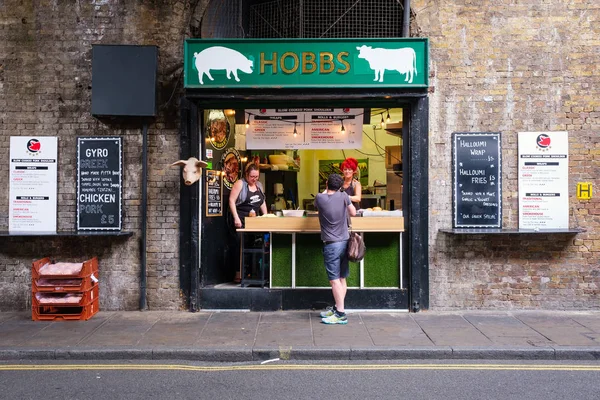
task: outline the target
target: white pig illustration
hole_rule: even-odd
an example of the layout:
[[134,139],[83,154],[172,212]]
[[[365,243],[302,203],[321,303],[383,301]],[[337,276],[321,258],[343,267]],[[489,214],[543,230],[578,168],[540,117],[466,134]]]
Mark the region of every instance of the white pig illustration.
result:
[[229,80],[232,73],[238,83],[240,80],[237,73],[239,70],[250,75],[253,71],[253,62],[239,52],[235,50],[220,46],[214,46],[205,49],[198,53],[194,52],[195,66],[198,71],[199,81],[203,85],[203,76],[205,73],[211,81],[214,80],[210,73],[210,70],[226,70],[227,77]]

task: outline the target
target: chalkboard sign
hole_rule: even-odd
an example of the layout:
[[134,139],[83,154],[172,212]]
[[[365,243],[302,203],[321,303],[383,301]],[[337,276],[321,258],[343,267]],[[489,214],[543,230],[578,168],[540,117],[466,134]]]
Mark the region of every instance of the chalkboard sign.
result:
[[501,228],[502,223],[501,206],[502,195],[501,172],[501,138],[500,133],[460,133],[454,132],[452,136],[453,170],[453,228]]
[[122,207],[121,203],[122,195],[122,140],[118,137],[87,137],[78,139],[77,156],[77,230],[122,230]]
[[220,171],[212,170],[206,170],[207,175],[206,190],[206,216],[208,217],[221,216],[223,212],[222,208],[223,190],[222,178]]

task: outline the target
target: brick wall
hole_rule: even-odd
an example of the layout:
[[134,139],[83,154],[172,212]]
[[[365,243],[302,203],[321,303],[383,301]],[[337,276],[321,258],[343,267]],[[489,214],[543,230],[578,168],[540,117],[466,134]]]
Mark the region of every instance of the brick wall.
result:
[[[413,0],[414,28],[431,41],[430,146],[430,210],[430,306],[435,309],[468,308],[599,308],[600,207],[597,200],[577,201],[574,191],[576,181],[592,181],[597,189],[600,172],[600,52],[600,4],[594,0],[495,1],[487,0]],[[179,158],[178,105],[183,38],[187,36],[193,7],[197,17],[208,2],[91,0],[74,2],[34,2],[7,0],[0,5],[0,159],[8,160],[10,135],[47,135],[59,137],[59,230],[71,230],[75,223],[75,137],[117,135],[124,137],[124,230],[135,232],[131,238],[0,238],[0,310],[27,309],[30,304],[30,266],[32,260],[48,255],[68,262],[96,256],[100,258],[102,309],[137,309],[139,290],[141,171],[141,127],[98,120],[90,115],[92,43],[159,45],[159,116],[149,129],[148,305],[152,309],[176,309],[184,304],[179,294],[178,249],[179,171],[167,166]],[[586,234],[570,235],[451,236],[437,231],[451,226],[450,136],[453,131],[501,131],[503,135],[504,228],[518,228],[516,131],[568,130],[570,139],[571,226],[587,228]],[[0,231],[8,228],[8,161],[0,164]]]
[[[598,200],[582,201],[575,197],[576,182],[589,181],[598,189],[600,169],[600,3],[594,0],[494,1],[476,1],[471,0],[441,1],[417,0],[412,2],[420,35],[430,38],[430,80],[433,91],[430,97],[430,303],[431,309],[474,308],[516,308],[577,309],[600,308],[600,206]],[[503,138],[503,228],[518,228],[518,194],[517,131],[547,131],[565,130],[569,132],[570,168],[570,227],[584,227],[588,232],[575,235],[489,235],[457,236],[439,233],[438,229],[451,227],[451,133],[455,131],[501,131]]]
[[[40,2],[8,0],[0,2],[0,158],[5,161],[0,164],[0,198],[0,230],[8,230],[9,136],[59,136],[58,201],[58,231],[74,230],[76,214],[76,137],[117,135],[123,138],[124,159],[123,192],[123,230],[135,232],[130,238],[106,237],[90,239],[71,237],[0,238],[0,310],[26,310],[30,305],[30,261],[47,256],[64,261],[81,261],[93,256],[99,256],[101,281],[101,308],[106,310],[137,309],[139,298],[141,203],[141,125],[109,120],[101,121],[91,116],[91,67],[92,44],[134,44],[159,46],[158,101],[159,115],[149,129],[148,236],[148,306],[152,309],[176,309],[184,305],[179,293],[179,170],[168,166],[179,158],[178,115],[178,99],[181,92],[181,81],[183,39],[188,36],[191,11],[198,13],[207,2],[169,1],[140,1],[92,0],[73,2]],[[198,3],[194,9],[189,3]]]

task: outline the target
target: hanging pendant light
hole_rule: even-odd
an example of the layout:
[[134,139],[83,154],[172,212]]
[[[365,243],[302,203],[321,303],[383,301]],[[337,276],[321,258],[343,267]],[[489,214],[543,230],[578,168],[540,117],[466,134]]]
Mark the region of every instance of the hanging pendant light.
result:
[[341,128],[340,133],[344,134],[345,132],[345,128],[343,122],[343,120],[339,120],[341,121]]
[[297,135],[296,122],[294,122],[294,126],[293,135],[295,137],[297,137]]
[[248,129],[250,125],[249,116],[251,114],[248,114],[248,115],[245,126],[246,128],[247,129]]
[[391,120],[389,112],[389,108],[387,111],[386,123],[389,123]]
[[381,115],[381,123],[380,123],[382,128],[385,128],[385,121],[383,116],[383,112]]

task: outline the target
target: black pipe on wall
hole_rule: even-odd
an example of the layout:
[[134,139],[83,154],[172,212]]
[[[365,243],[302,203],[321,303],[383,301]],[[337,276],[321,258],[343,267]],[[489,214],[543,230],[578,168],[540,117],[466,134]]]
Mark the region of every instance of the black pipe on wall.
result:
[[404,0],[403,9],[403,16],[402,33],[402,37],[410,37],[410,10],[411,4],[410,0]]
[[141,311],[146,310],[147,306],[146,291],[147,286],[146,261],[147,231],[146,233],[147,223],[147,181],[148,177],[147,168],[147,152],[148,142],[147,138],[148,134],[148,124],[144,122],[142,130],[143,141],[142,158],[142,208],[141,213],[142,215],[141,237],[141,256],[140,279],[140,290],[139,307]]

